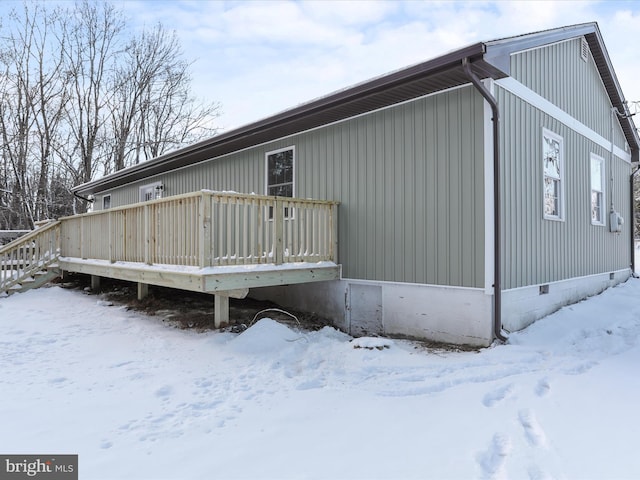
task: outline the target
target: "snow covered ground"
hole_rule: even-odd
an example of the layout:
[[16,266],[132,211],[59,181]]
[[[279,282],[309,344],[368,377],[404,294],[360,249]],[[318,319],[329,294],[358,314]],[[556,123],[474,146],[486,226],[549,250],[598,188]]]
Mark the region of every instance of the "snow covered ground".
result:
[[52,287],[0,299],[0,453],[79,453],[81,479],[408,479],[412,478],[609,479],[640,478],[640,412],[640,280],[633,280],[559,312],[510,337],[509,343],[475,352],[429,351],[412,342],[352,338],[331,328],[304,334],[265,318],[243,333],[200,333],[168,327],[156,318],[140,315],[81,292]]

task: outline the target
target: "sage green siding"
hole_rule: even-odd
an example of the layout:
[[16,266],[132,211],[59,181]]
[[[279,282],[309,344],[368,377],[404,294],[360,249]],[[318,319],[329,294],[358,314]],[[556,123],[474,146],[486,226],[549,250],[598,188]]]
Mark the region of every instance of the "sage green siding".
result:
[[[592,56],[589,54],[586,61],[581,58],[582,38],[570,40],[535,49],[522,52],[511,57],[511,76],[605,138],[611,139],[611,104]],[[614,133],[616,144],[624,149],[625,141],[622,129],[617,129]]]
[[[502,115],[503,133],[501,151],[503,158],[502,182],[503,200],[502,205],[503,289],[539,284],[627,268],[630,264],[629,225],[625,225],[621,234],[609,232],[609,210],[613,195],[613,206],[626,220],[630,221],[629,188],[630,164],[617,157],[611,160],[610,151],[504,90],[498,88],[497,96]],[[511,76],[606,139],[611,139],[611,104],[591,55],[584,61],[581,57],[581,39],[579,38],[512,55]],[[562,221],[543,219],[543,196],[542,131],[543,127],[563,137],[564,171],[564,216]],[[605,158],[605,227],[591,224],[590,153]],[[616,122],[613,135],[617,146],[624,150],[625,142],[621,127]]]
[[[630,164],[616,157],[611,163],[609,151],[503,89],[497,88],[497,96],[501,111],[503,130],[501,149],[503,164],[501,183],[503,199],[502,206],[503,289],[508,289],[623,269],[630,265],[629,224],[624,225],[622,234],[609,232],[609,208],[613,194],[613,206],[628,222],[630,218],[629,187]],[[563,137],[564,169],[564,217],[562,221],[544,219],[543,206],[543,176],[542,131],[543,127]],[[605,226],[591,225],[590,153],[594,153],[605,159]]]
[[343,277],[360,279],[474,287],[484,287],[484,205],[483,100],[470,85],[375,112],[165,174],[112,191],[112,207],[139,201],[139,186],[162,180],[166,196],[206,189],[265,194],[265,152],[295,145],[295,196],[339,201],[339,260],[343,267]]

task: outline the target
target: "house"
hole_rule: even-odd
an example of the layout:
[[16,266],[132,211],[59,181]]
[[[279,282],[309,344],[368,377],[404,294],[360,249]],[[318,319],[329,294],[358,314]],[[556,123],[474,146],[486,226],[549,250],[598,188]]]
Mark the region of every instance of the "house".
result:
[[[76,187],[75,194],[94,197],[96,213],[150,205],[202,191],[257,193],[265,198],[318,199],[329,202],[331,212],[313,231],[329,230],[331,237],[319,242],[329,246],[330,254],[300,259],[311,271],[315,257],[329,263],[329,274],[292,281],[284,276],[272,283],[226,285],[249,295],[332,318],[336,326],[356,335],[377,333],[483,346],[560,308],[628,279],[633,267],[632,173],[639,160],[640,141],[596,23],[587,23],[476,44],[345,89],[256,122]],[[161,276],[140,276],[144,268],[125,274],[91,264],[92,253],[80,252],[87,240],[101,234],[85,225],[76,250],[65,249],[65,240],[79,225],[62,232],[61,268],[160,285]],[[303,219],[296,205],[269,207],[258,222],[296,229]],[[227,221],[211,233],[220,232],[221,244],[233,245],[239,223]],[[292,246],[291,237],[275,241],[286,246],[280,256],[306,249]],[[181,214],[175,215],[173,231],[185,231]],[[215,258],[237,258],[232,252]]]

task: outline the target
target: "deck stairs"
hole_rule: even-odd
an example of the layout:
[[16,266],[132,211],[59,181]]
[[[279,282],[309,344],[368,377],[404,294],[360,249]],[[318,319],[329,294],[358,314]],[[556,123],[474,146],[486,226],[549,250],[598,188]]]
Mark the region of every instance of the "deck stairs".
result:
[[59,276],[61,272],[57,262],[60,254],[60,221],[52,221],[13,241],[6,245],[0,247],[0,295],[9,295],[40,287]]

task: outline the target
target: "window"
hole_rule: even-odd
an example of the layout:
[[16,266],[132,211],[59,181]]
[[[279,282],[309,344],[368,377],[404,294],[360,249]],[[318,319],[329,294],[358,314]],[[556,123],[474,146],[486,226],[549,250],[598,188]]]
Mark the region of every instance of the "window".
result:
[[111,196],[110,194],[108,195],[104,195],[102,198],[102,209],[105,210],[111,208]]
[[594,154],[591,154],[590,163],[591,199],[591,214],[592,224],[597,225],[605,225],[604,206],[604,187],[605,183],[604,178],[604,159]]
[[544,183],[544,218],[551,219],[561,220],[563,216],[563,158],[563,150],[562,152],[563,141],[561,137],[547,130],[543,130],[543,161]]
[[271,152],[267,152],[266,157],[266,165],[267,177],[266,194],[269,195],[290,197],[294,197],[294,147],[287,147],[287,148]]
[[161,182],[157,182],[140,187],[140,201],[143,202],[157,199],[162,198],[164,187]]
[[[294,197],[294,169],[295,147],[287,147],[287,148],[266,153],[266,159],[267,183],[266,187],[267,195],[290,197]],[[285,218],[294,215],[285,207],[284,214]],[[269,218],[273,218],[273,212],[271,207],[269,210]]]

